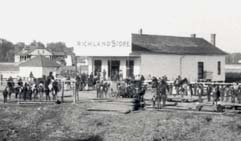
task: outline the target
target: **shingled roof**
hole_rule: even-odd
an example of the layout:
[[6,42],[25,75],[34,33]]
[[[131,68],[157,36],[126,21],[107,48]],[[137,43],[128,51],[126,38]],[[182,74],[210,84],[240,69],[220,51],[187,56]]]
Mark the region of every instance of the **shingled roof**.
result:
[[56,62],[49,59],[43,56],[37,56],[30,60],[20,64],[20,66],[24,66],[35,67],[59,67],[60,65],[56,63]]
[[185,37],[165,36],[156,35],[138,34],[132,34],[132,52],[135,53],[152,53],[169,54],[173,54],[194,55],[227,55],[227,53],[218,48],[214,46],[203,38]]

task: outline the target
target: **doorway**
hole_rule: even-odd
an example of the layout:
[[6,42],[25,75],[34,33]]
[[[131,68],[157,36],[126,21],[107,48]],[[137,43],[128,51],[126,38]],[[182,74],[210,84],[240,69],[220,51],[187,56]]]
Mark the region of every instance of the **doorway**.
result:
[[108,70],[109,74],[108,72],[108,77],[112,78],[110,79],[114,81],[119,80],[120,66],[120,61],[118,60],[108,60]]
[[94,75],[100,75],[101,71],[101,68],[102,64],[101,60],[94,60]]

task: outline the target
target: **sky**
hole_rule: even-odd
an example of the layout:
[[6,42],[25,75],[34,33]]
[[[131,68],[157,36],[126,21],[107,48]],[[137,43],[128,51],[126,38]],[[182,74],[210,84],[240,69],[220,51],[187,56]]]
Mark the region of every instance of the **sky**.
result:
[[210,41],[210,33],[215,33],[217,46],[227,52],[241,52],[241,4],[239,0],[0,0],[0,37],[13,42],[24,42],[29,43],[34,40],[43,42],[44,43],[61,41],[66,43],[67,45],[76,47],[78,41],[128,40],[131,36],[131,33],[137,33],[141,27],[144,34],[170,35],[177,36],[190,36],[190,34],[196,34],[197,37],[202,37]]

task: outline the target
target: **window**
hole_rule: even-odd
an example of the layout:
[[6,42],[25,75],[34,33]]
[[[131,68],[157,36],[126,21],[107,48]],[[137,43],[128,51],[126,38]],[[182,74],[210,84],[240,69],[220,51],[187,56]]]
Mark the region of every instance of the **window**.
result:
[[204,79],[204,62],[198,62],[198,79]]
[[221,75],[221,61],[218,61],[217,64],[217,69],[218,75]]

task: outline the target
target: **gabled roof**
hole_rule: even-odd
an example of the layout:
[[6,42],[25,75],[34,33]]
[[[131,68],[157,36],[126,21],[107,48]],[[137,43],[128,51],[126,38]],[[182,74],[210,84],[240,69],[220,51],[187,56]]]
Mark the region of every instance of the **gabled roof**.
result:
[[154,53],[173,54],[202,55],[227,55],[227,53],[218,48],[214,46],[203,38],[185,37],[165,36],[156,35],[138,34],[132,34],[132,50],[133,54],[138,53]]
[[43,56],[38,56],[34,57],[34,58],[30,60],[20,64],[20,66],[24,66],[37,67],[59,67],[60,65],[56,63],[56,62],[49,59]]
[[27,46],[29,47],[25,47],[19,52],[15,54],[20,55],[27,55],[31,54],[34,50],[39,49],[44,49],[50,52],[51,52],[51,51],[44,47],[38,46],[29,46],[31,47]]

